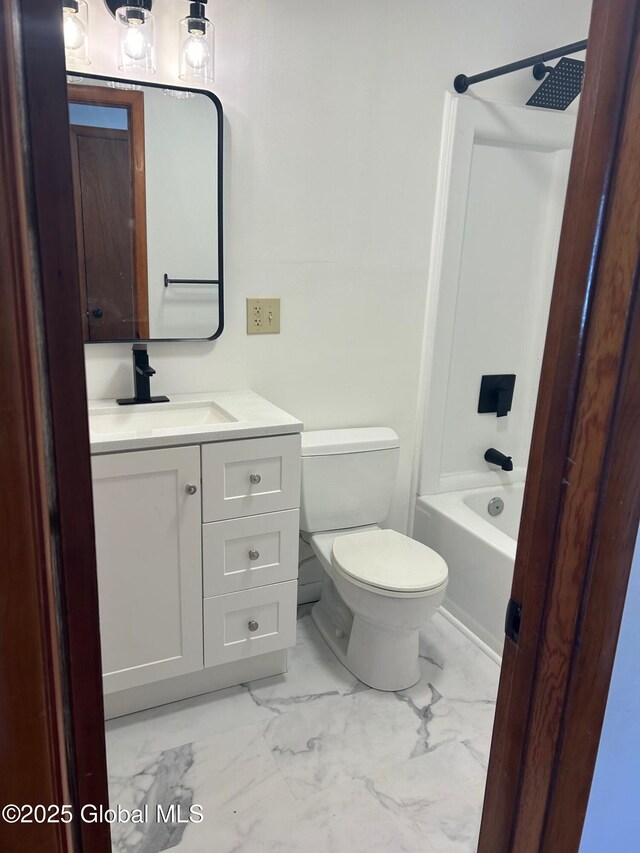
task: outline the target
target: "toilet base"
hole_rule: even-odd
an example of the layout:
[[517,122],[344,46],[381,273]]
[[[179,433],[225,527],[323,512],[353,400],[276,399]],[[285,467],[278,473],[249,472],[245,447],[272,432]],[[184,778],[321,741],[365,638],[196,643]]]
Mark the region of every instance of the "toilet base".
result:
[[[329,647],[344,666],[363,683],[372,688],[383,691],[398,691],[414,686],[420,680],[419,655],[419,634],[417,629],[392,631],[353,614],[349,631],[345,630],[344,619],[338,622],[331,610],[321,600],[312,609],[312,619]],[[346,605],[341,602],[346,611]]]

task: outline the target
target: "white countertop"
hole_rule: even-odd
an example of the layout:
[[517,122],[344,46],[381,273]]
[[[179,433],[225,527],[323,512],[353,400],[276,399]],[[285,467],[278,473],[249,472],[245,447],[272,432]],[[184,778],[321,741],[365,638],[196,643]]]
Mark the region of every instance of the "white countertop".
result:
[[252,391],[247,390],[194,394],[172,394],[169,403],[160,403],[119,406],[114,399],[88,401],[91,453],[95,454],[268,436],[302,432],[303,423]]

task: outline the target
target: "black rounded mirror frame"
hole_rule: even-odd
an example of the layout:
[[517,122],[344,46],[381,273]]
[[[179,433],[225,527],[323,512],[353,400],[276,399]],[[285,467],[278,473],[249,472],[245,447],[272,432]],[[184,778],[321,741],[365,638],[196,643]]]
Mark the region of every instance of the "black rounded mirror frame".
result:
[[[217,113],[217,215],[218,225],[217,229],[218,239],[218,326],[214,334],[208,337],[189,337],[130,339],[85,341],[91,344],[129,343],[184,342],[213,341],[220,337],[224,329],[224,277],[223,254],[223,125],[224,117],[222,105],[218,97],[211,91],[184,87],[161,83],[155,83],[144,80],[134,80],[80,72],[66,72],[69,74],[86,79],[104,80],[163,90],[169,90],[182,92],[186,91],[208,97],[213,103]],[[115,0],[110,0],[117,9],[123,4]]]

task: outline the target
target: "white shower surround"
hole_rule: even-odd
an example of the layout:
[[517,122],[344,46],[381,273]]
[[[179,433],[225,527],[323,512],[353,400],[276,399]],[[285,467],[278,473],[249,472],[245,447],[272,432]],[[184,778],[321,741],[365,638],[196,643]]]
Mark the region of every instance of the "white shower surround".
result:
[[[574,115],[490,102],[446,94],[445,111],[428,296],[425,363],[426,396],[418,493],[422,495],[524,480],[536,399],[575,124]],[[517,375],[512,413],[504,418],[476,413],[482,374],[513,373]],[[491,470],[482,457],[490,445],[514,457],[514,471],[508,473]]]
[[[429,285],[425,355],[425,404],[413,536],[443,554],[449,565],[449,587],[445,608],[495,654],[501,654],[505,611],[510,594],[521,505],[575,124],[575,115],[479,101],[471,97],[446,95]],[[512,412],[505,418],[476,412],[482,374],[515,373],[517,377]],[[490,446],[514,457],[514,470],[506,473],[488,465],[482,457]],[[505,500],[505,514],[494,521],[485,510],[489,499],[498,495]]]

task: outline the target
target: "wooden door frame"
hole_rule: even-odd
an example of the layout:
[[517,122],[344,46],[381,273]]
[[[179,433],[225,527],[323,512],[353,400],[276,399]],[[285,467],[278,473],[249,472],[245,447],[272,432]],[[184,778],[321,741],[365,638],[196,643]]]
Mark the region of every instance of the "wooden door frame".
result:
[[136,90],[116,90],[101,86],[73,84],[68,86],[69,101],[98,106],[120,107],[127,110],[129,118],[129,128],[130,132],[133,215],[135,225],[133,245],[134,253],[134,287],[136,318],[136,326],[140,340],[147,340],[149,335],[148,268],[147,241],[146,172],[144,93]]
[[[4,803],[70,802],[70,782],[65,757],[63,667],[55,623],[51,625],[51,614],[55,609],[55,580],[45,470],[47,461],[45,425],[41,408],[42,382],[38,358],[35,293],[28,285],[36,277],[28,239],[30,215],[19,113],[17,70],[12,61],[12,20],[8,0],[3,0],[0,10],[0,212],[0,256],[4,279],[0,292],[0,468],[3,477],[0,492],[0,659],[1,663],[0,716],[2,723],[0,798]],[[0,821],[1,849],[29,849],[38,851],[70,849],[71,837],[62,825],[9,825]]]
[[0,461],[3,475],[0,547],[2,618],[0,622],[0,697],[3,725],[0,784],[3,803],[71,805],[74,823],[0,823],[1,849],[58,852],[110,853],[109,825],[78,820],[83,805],[108,806],[88,425],[75,230],[69,226],[74,217],[64,55],[58,0],[0,0],[0,251],[4,276],[0,294],[0,409]]
[[538,400],[512,594],[523,606],[518,644],[506,639],[479,845],[480,853],[511,851],[573,851],[578,849],[594,767],[640,511],[638,443],[631,438],[637,434],[639,398],[637,271],[640,260],[640,197],[636,141],[640,136],[640,48],[639,7],[636,0],[594,0],[584,88],[579,113]]
[[[630,542],[638,521],[637,444],[633,440],[638,420],[638,194],[633,161],[640,122],[637,0],[595,0],[586,76],[569,185],[533,441],[517,570],[514,592],[524,602],[520,644],[506,643],[480,844],[480,852],[577,850],[603,715],[630,561]],[[2,517],[2,547],[11,549],[0,581],[16,606],[0,624],[3,659],[0,692],[14,735],[4,758],[17,774],[2,774],[14,800],[107,804],[97,593],[84,370],[74,230],[69,228],[73,206],[64,63],[58,0],[0,0],[0,117],[3,146],[0,155],[1,249],[7,284],[0,290],[2,439],[0,453],[11,474],[11,514]],[[74,823],[71,836],[51,825],[16,828],[22,850],[110,852],[107,825]],[[592,674],[594,694],[583,707],[586,674]],[[3,837],[13,828],[0,824]]]

